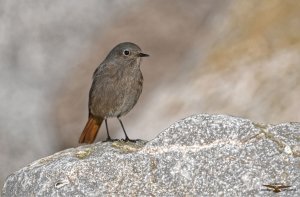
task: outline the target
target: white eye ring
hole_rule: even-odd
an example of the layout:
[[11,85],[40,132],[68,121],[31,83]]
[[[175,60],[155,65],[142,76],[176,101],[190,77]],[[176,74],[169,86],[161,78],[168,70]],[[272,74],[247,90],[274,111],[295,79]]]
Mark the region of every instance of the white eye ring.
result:
[[130,55],[130,51],[129,50],[125,50],[124,49],[123,54],[126,56]]

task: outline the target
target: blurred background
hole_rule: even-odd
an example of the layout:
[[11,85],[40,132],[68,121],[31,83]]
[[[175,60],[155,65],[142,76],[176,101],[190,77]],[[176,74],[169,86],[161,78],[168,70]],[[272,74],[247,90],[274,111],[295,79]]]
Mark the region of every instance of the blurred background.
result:
[[[0,186],[4,181],[6,176],[33,161],[67,148],[78,146],[78,139],[87,120],[88,112],[87,104],[92,74],[111,49],[120,42],[129,41],[137,43],[150,57],[144,59],[141,68],[144,75],[144,87],[143,92],[136,106],[123,120],[129,137],[150,140],[172,123],[189,115],[203,113],[227,114],[247,118],[254,121],[272,124],[300,120],[300,1],[290,0],[249,1],[229,0],[191,0],[187,1],[175,0],[108,0],[104,1],[92,0],[42,0],[0,0]],[[123,138],[121,127],[116,120],[109,120],[111,135],[116,138]],[[102,126],[97,141],[105,138],[105,128]]]

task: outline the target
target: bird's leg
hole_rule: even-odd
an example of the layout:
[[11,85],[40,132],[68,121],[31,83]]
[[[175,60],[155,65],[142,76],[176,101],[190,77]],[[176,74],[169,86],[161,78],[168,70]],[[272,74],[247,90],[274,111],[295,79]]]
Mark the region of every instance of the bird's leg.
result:
[[129,139],[129,138],[125,130],[122,122],[120,118],[118,117],[117,117],[120,123],[122,128],[125,135],[125,141],[137,142],[135,141],[137,140],[133,140]]
[[108,126],[107,119],[105,119],[105,122],[107,134],[107,140],[106,138],[105,142],[112,141],[113,141],[110,136],[109,133]]

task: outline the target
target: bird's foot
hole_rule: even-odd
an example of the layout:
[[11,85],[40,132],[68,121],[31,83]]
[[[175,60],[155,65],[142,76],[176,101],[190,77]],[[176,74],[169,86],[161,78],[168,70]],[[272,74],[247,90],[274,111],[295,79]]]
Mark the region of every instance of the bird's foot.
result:
[[121,140],[127,142],[131,142],[135,143],[142,140],[138,139],[132,139],[126,138]]
[[109,137],[106,137],[108,138],[104,141],[102,142],[111,142],[118,141],[118,139],[113,139]]

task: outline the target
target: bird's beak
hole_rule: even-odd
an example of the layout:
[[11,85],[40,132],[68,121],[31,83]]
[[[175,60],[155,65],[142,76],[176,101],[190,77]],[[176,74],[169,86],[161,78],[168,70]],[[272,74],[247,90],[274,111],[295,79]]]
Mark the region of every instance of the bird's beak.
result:
[[141,57],[148,57],[150,55],[143,53],[139,53],[138,56]]

